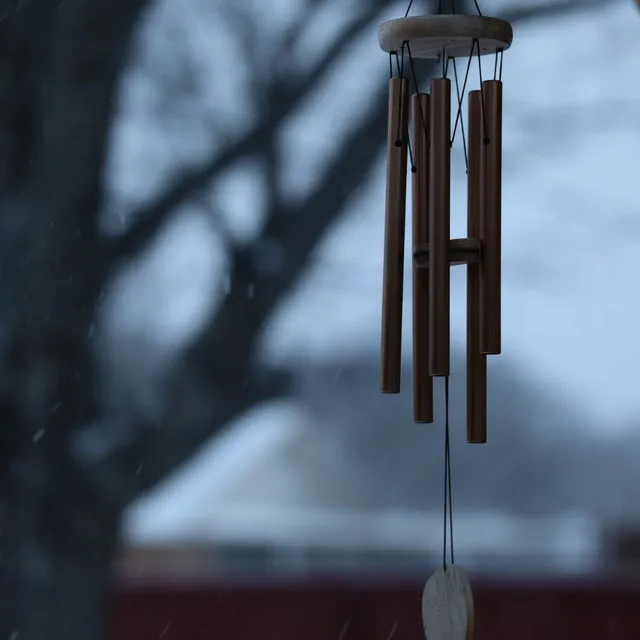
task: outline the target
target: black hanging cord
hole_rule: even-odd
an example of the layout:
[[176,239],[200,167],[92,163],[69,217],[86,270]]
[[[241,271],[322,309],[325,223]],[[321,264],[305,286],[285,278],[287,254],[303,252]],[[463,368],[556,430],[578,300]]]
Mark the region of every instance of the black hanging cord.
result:
[[446,55],[446,49],[443,47],[440,55],[442,63],[442,77],[445,78],[447,77],[450,58]]
[[452,147],[455,140],[458,123],[459,121],[463,139],[463,147],[465,163],[465,169],[468,174],[468,158],[466,138],[464,127],[464,120],[462,116],[462,107],[474,50],[475,44],[476,41],[474,39],[468,60],[462,90],[460,90],[456,61],[455,59],[453,60],[454,76],[455,80],[458,104],[456,117],[453,130],[452,138],[449,145]]
[[[408,42],[403,42],[401,50],[401,55],[399,56],[397,52],[392,52],[396,59],[396,65],[398,77],[404,78],[404,57],[405,47],[408,47]],[[402,123],[402,100],[400,100],[398,108],[398,129],[395,143],[396,147],[400,147],[402,144],[400,127]],[[414,174],[417,171],[414,160],[412,147],[410,137],[407,141],[411,170]],[[390,77],[392,77],[393,71],[392,72],[391,53],[390,55]]]
[[446,573],[447,559],[447,547],[449,541],[450,553],[450,565],[454,564],[453,520],[452,499],[451,465],[450,444],[449,413],[449,376],[445,376],[445,452],[444,456],[445,460],[444,473],[444,502],[443,535],[443,569]]
[[504,49],[501,48],[496,50],[494,66],[494,80],[502,80],[503,57]]
[[483,142],[485,145],[489,143],[487,122],[486,117],[485,100],[483,83],[482,70],[482,66],[479,41],[474,39],[474,43],[477,47],[477,51],[478,67],[480,84],[481,100],[482,109],[483,127]]
[[[449,547],[450,565],[454,564],[454,550],[451,458],[449,412],[449,375],[444,379],[445,391],[444,501],[443,534],[443,570],[446,571],[447,563],[447,547]],[[453,146],[459,122],[463,138],[465,166],[468,173],[468,156],[462,111],[462,105],[463,101],[474,51],[477,46],[478,68],[479,72],[483,121],[483,143],[488,144],[486,114],[482,72],[481,54],[479,41],[475,39],[472,44],[462,88],[460,87],[455,58],[453,64],[458,104],[457,113],[450,145]],[[402,61],[395,51],[397,69],[400,76],[404,76],[404,50],[406,45],[413,80],[416,93],[420,93],[409,41],[405,41],[402,46]],[[494,79],[502,79],[503,49],[497,49],[494,67]],[[450,58],[446,56],[446,51],[444,47],[441,56],[443,77],[447,77]],[[419,101],[420,116],[424,130],[428,134],[426,119]],[[409,139],[408,143],[412,170],[416,171]],[[414,1],[410,0],[404,17],[408,17]],[[474,5],[478,15],[482,16],[478,1],[474,0]],[[438,7],[438,14],[443,13],[443,0],[439,0]],[[456,14],[456,2],[452,0],[452,13]],[[393,74],[392,61],[390,53],[390,78]],[[399,133],[396,144],[400,143]]]
[[[401,136],[402,114],[402,98],[398,103],[398,120],[396,140],[395,145],[399,148],[402,144]],[[396,51],[395,58],[396,56],[396,64],[398,77],[402,78],[404,69],[404,57],[402,54],[402,63]],[[402,52],[404,54],[404,46]]]
[[[411,53],[410,45],[409,41],[406,41],[406,44],[409,60],[412,76],[414,83],[415,91],[418,95],[420,93],[419,88],[417,77],[413,60],[413,57]],[[423,124],[426,124],[423,116],[422,118]]]
[[[405,42],[409,59],[410,67],[416,94],[420,94],[419,86],[412,55],[409,41]],[[417,101],[420,118],[425,135],[428,139],[429,135],[425,115],[423,111],[421,99]],[[411,171],[414,173],[418,170],[413,160],[413,156],[410,154],[411,164]]]
[[457,71],[456,60],[453,60],[455,82],[457,90],[458,106],[453,132],[451,143],[455,140],[455,137],[458,123],[460,122],[463,128],[462,113],[462,106],[469,75],[471,64],[473,57],[473,53],[476,41],[474,40],[472,44],[472,48],[468,60],[463,84],[462,91],[459,90],[459,84]]
[[404,18],[405,16],[405,19],[408,15],[411,9],[413,4],[413,0],[410,0],[410,1],[406,10]]

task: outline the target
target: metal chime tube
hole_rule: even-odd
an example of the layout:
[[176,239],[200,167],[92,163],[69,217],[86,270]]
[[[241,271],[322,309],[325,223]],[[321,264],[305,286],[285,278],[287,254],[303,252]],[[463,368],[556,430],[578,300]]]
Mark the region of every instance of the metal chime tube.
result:
[[502,82],[497,80],[490,80],[482,83],[482,87],[485,111],[484,124],[486,128],[484,135],[485,193],[481,216],[481,230],[483,253],[481,273],[481,351],[486,354],[500,354],[501,350],[501,193],[502,171]]
[[450,372],[450,276],[449,253],[450,225],[450,144],[451,122],[451,81],[447,78],[435,78],[431,80],[430,165],[429,196],[429,374],[435,376],[447,376]]
[[[485,443],[487,438],[486,403],[487,374],[486,357],[481,350],[480,320],[481,316],[480,293],[480,263],[469,263],[467,267],[467,441],[471,443]],[[467,234],[468,238],[480,240],[481,201],[484,196],[484,165],[482,161],[483,145],[483,121],[481,92],[477,90],[468,93],[468,183]]]
[[396,77],[389,80],[388,142],[387,157],[387,182],[383,286],[381,388],[383,393],[400,393],[400,384],[402,358],[401,347],[404,249],[408,134],[409,86],[405,78]]
[[[429,373],[429,271],[414,264],[412,273],[413,277],[413,376],[414,398],[414,422],[419,423],[433,423],[433,381]],[[413,150],[415,170],[412,176],[412,249],[429,243],[429,159],[430,96],[426,94],[417,94],[412,97]]]

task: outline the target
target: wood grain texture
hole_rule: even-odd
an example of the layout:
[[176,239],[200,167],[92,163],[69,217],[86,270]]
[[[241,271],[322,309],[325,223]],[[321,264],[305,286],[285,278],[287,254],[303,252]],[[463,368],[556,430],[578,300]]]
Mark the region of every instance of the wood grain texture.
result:
[[[434,418],[433,403],[433,380],[428,372],[429,354],[428,328],[429,318],[429,273],[419,268],[414,260],[412,269],[413,301],[413,375],[414,421],[418,423],[432,423]],[[429,151],[430,115],[430,95],[422,93],[412,95],[413,155],[415,170],[412,174],[412,244],[413,250],[421,244],[429,244],[429,197],[430,155]]]
[[[402,51],[403,43],[409,42],[412,58],[438,59],[444,49],[448,57],[466,57],[471,54],[474,40],[478,40],[480,55],[492,54],[501,49],[505,50],[509,48],[513,39],[513,31],[509,22],[500,19],[475,15],[434,15],[430,16],[416,16],[396,19],[385,22],[380,26],[378,36],[379,44],[382,50],[389,53]],[[476,47],[474,54],[478,52]]]
[[463,570],[453,564],[445,568],[440,568],[430,577],[425,586],[422,599],[422,609],[423,625],[427,640],[472,640],[474,623],[473,597],[470,584]]
[[[452,266],[475,264],[479,263],[480,257],[480,244],[478,240],[474,238],[461,238],[459,239],[450,239],[449,244],[449,264]],[[424,243],[414,247],[413,256],[415,267],[422,269],[429,269],[429,251],[430,247],[429,243]]]
[[407,167],[407,153],[409,141],[408,117],[409,113],[409,81],[405,78],[393,77],[389,82],[387,161],[387,183],[385,220],[381,350],[381,392],[386,393],[399,393],[401,379],[403,290]]
[[429,375],[434,376],[446,376],[450,374],[450,274],[449,253],[450,231],[451,157],[451,80],[447,78],[432,78],[430,82],[431,106],[430,131],[429,220],[429,323],[428,329],[429,351]]
[[483,152],[481,156],[484,192],[480,214],[480,237],[483,250],[480,273],[481,339],[480,346],[483,353],[490,355],[499,355],[501,351],[501,287],[502,200],[502,82],[498,80],[489,80],[482,83],[486,129]]
[[[481,304],[480,263],[469,264],[467,270],[467,359],[467,443],[485,443],[487,439],[487,358],[481,351]],[[482,156],[484,150],[483,141],[482,95],[480,89],[468,93],[468,170],[467,233],[469,238],[480,239],[482,200],[484,193],[484,182]]]

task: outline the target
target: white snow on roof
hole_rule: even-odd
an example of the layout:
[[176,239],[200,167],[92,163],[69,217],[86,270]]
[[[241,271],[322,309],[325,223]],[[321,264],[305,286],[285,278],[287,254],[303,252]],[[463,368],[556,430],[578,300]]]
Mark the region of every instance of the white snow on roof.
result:
[[[224,433],[203,446],[191,460],[168,478],[150,494],[137,501],[127,512],[124,527],[124,536],[136,540],[210,536],[211,514],[229,508],[228,496],[248,479],[252,483],[261,484],[264,490],[269,491],[268,483],[270,466],[278,463],[280,454],[304,435],[307,419],[302,409],[292,404],[288,405],[276,404],[268,408],[261,407],[255,412],[233,425]],[[293,489],[297,487],[295,466],[289,465],[289,486]]]

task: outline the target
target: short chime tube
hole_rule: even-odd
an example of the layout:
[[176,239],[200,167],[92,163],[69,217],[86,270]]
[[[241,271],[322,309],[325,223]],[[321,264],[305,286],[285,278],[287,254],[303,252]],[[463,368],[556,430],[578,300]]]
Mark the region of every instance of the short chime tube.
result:
[[406,78],[396,77],[389,80],[388,144],[387,153],[387,181],[383,289],[382,334],[381,389],[383,393],[400,393],[400,383],[402,358],[401,347],[405,219],[408,134],[409,86]]
[[[414,400],[414,422],[419,423],[433,423],[433,380],[429,373],[429,270],[418,267],[414,262],[412,274],[413,278],[413,378]],[[412,244],[414,251],[418,246],[429,244],[429,146],[430,96],[426,94],[417,94],[412,97],[413,150],[414,170],[412,177]]]
[[501,193],[502,171],[502,83],[498,79],[482,82],[484,109],[484,151],[483,158],[485,195],[482,202],[481,221],[481,236],[483,251],[481,267],[481,351],[486,354],[500,354],[501,350]]
[[451,81],[447,78],[433,78],[431,82],[430,156],[429,205],[429,372],[431,376],[448,376],[450,372],[450,276],[449,251],[450,229],[450,142],[451,120]]
[[[487,438],[486,401],[487,374],[486,355],[481,352],[480,327],[480,263],[469,263],[467,267],[467,441],[471,443],[485,443]],[[484,168],[481,159],[483,151],[483,129],[482,100],[481,91],[469,91],[468,98],[468,180],[467,237],[479,240],[480,232],[481,201],[484,196]]]

